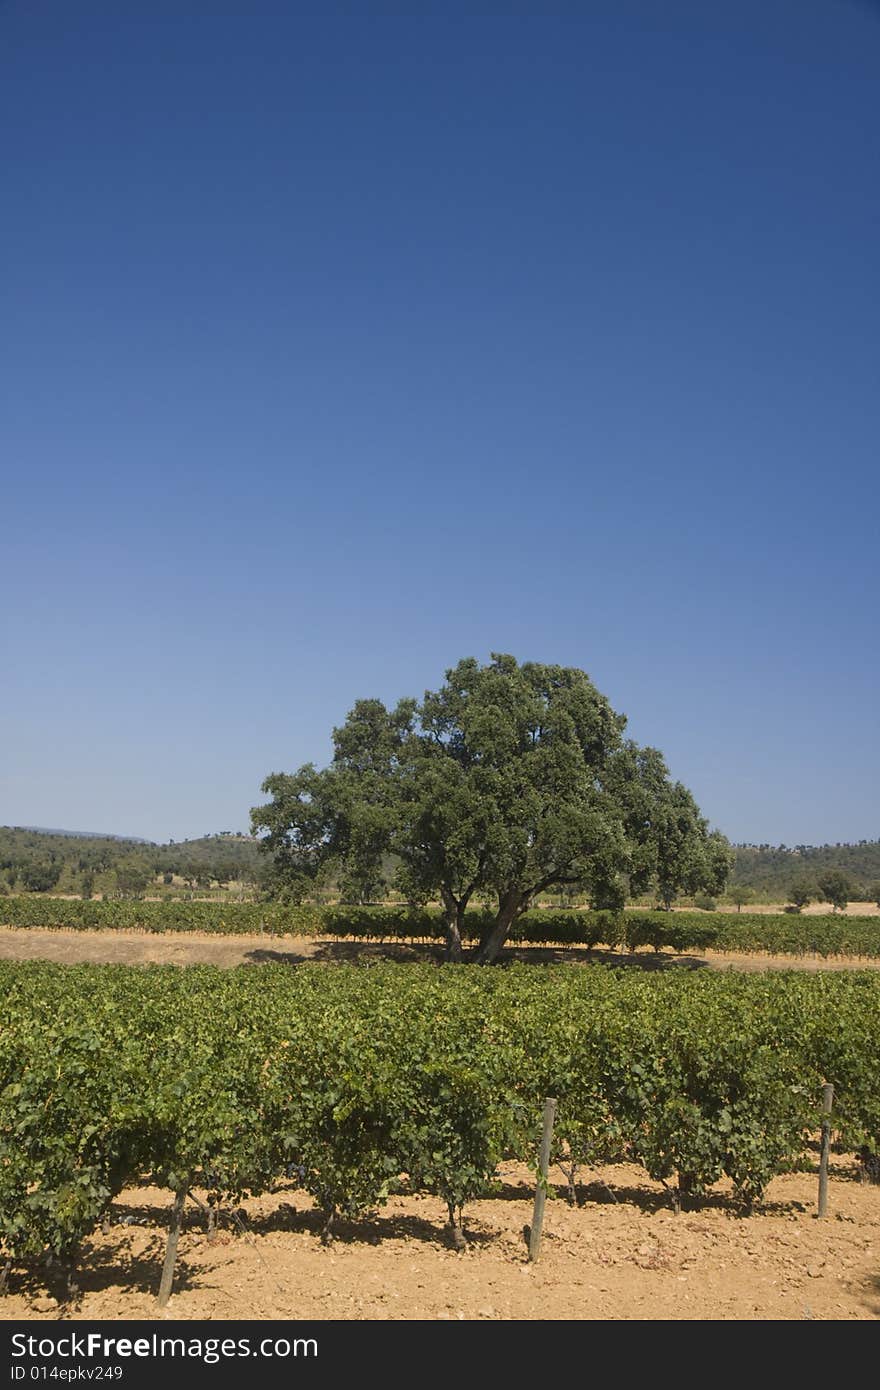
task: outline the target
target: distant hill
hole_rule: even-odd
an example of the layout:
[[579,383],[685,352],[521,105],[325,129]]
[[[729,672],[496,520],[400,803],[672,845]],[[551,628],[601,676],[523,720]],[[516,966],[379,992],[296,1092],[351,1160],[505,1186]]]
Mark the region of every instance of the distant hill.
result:
[[102,839],[139,844],[148,844],[155,843],[139,837],[118,835],[105,832],[77,831],[53,828],[26,826],[24,827],[5,827],[1,829],[20,829],[43,835],[82,839]]
[[880,840],[864,840],[854,844],[846,843],[818,846],[735,845],[735,863],[729,886],[749,887],[759,896],[772,901],[786,901],[794,883],[801,880],[815,881],[823,872],[834,869],[844,872],[861,892],[854,894],[855,901],[867,890],[880,883]]
[[0,891],[85,892],[112,892],[118,885],[120,872],[127,883],[162,883],[168,875],[193,888],[262,876],[266,867],[255,838],[229,832],[161,845],[140,838],[29,827],[0,827]]
[[[161,845],[135,837],[31,827],[0,827],[0,891],[47,891],[79,893],[90,883],[94,892],[113,892],[121,876],[135,881],[146,873],[148,881],[172,891],[164,879],[171,874],[180,888],[204,889],[216,883],[264,881],[268,866],[254,837],[229,831]],[[864,840],[855,844],[780,846],[742,844],[735,846],[735,863],[729,887],[750,887],[757,901],[786,902],[794,883],[803,879],[813,881],[828,869],[841,869],[853,882],[853,900],[874,898],[868,890],[880,884],[880,840]],[[389,879],[395,864],[389,860],[384,866]]]

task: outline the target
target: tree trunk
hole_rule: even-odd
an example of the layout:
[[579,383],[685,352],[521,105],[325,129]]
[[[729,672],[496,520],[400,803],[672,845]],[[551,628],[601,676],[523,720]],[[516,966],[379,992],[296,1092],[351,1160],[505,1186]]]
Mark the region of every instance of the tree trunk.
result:
[[446,945],[445,958],[447,962],[460,962],[462,958],[462,944],[460,920],[457,913],[446,916]]
[[496,960],[506,941],[513,923],[525,909],[527,902],[517,890],[510,890],[501,897],[498,912],[490,930],[484,934],[474,958],[478,964],[491,964]]
[[460,962],[462,958],[462,931],[464,915],[464,905],[455,898],[453,894],[446,889],[440,889],[444,905],[444,920],[446,932],[446,947],[445,958],[447,962]]

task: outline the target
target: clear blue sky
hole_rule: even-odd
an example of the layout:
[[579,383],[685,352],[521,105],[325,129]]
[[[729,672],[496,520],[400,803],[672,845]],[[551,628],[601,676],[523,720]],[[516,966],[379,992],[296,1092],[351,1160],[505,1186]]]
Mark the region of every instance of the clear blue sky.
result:
[[880,8],[847,0],[745,0],[724,4],[607,0],[561,5],[207,3],[185,0],[8,0],[0,5],[2,372],[0,822],[113,831],[163,839],[245,827],[266,773],[329,759],[331,731],[359,696],[421,695],[461,656],[498,652],[583,667],[731,839],[794,844],[878,837],[878,442],[880,438]]

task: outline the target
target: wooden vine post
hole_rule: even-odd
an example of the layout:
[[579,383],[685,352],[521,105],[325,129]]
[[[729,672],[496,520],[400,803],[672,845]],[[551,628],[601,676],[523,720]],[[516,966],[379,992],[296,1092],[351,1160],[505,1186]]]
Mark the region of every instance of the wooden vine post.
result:
[[182,1224],[186,1190],[176,1193],[173,1204],[165,1257],[157,1300],[158,1307],[165,1307],[170,1299],[177,1251],[178,1240]]
[[533,1216],[529,1236],[529,1260],[533,1262],[537,1261],[540,1249],[549,1165],[552,1135],[557,1104],[556,1098],[546,1098],[543,1117],[543,1127],[538,1178],[536,1189]]
[[818,1209],[817,1214],[819,1218],[824,1218],[827,1211],[828,1171],[830,1147],[831,1115],[834,1092],[833,1084],[827,1083],[823,1085],[823,1093],[821,1141],[819,1172]]

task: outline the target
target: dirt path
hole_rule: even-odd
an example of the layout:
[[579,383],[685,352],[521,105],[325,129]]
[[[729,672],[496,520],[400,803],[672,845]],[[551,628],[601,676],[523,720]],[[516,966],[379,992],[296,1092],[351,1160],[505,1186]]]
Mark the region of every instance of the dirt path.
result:
[[[180,1241],[177,1274],[168,1316],[177,1319],[571,1319],[872,1320],[880,1318],[880,1189],[853,1182],[851,1169],[840,1166],[831,1180],[829,1220],[815,1220],[816,1176],[790,1174],[771,1183],[764,1212],[738,1219],[722,1202],[675,1218],[661,1190],[634,1167],[598,1170],[574,1210],[560,1198],[547,1203],[541,1260],[529,1266],[523,1230],[531,1219],[532,1191],[525,1169],[504,1166],[498,1196],[474,1203],[465,1212],[469,1246],[461,1256],[444,1246],[444,1208],[433,1197],[393,1197],[375,1218],[341,1227],[340,1238],[327,1250],[320,1245],[318,1218],[305,1194],[289,1188],[242,1205],[243,1227],[226,1217],[216,1242],[208,1243],[195,1205]],[[75,1310],[62,1309],[47,1288],[45,1270],[13,1269],[1,1314],[8,1319],[107,1319],[156,1317],[155,1299],[164,1247],[169,1195],[152,1187],[126,1191],[115,1205],[110,1233],[87,1240],[80,1272],[82,1302]]]
[[[315,937],[249,935],[223,936],[207,933],[152,933],[136,931],[77,931],[64,929],[0,927],[0,960],[44,959],[68,964],[81,962],[131,964],[168,963],[181,965],[212,964],[223,967],[276,961],[293,965],[309,960],[328,963],[386,958],[401,960],[440,960],[441,949],[432,945],[329,940]],[[648,970],[677,968],[755,971],[787,969],[817,970],[824,969],[880,968],[880,960],[857,957],[832,957],[706,952],[700,956],[659,954],[649,949],[631,953],[571,948],[518,947],[505,949],[503,959],[549,963],[587,964],[598,961]]]

